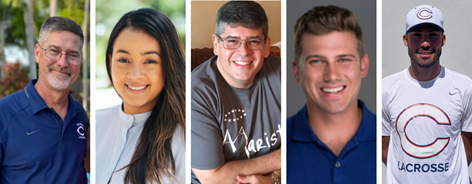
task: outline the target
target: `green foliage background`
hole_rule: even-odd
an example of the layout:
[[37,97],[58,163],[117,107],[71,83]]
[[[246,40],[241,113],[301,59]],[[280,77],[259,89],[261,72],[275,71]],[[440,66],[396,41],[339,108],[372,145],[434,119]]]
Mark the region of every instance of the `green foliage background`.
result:
[[[22,48],[26,48],[26,38],[24,18],[24,10],[26,7],[22,0],[0,0],[0,11],[6,11],[6,17],[3,18],[6,22],[5,30],[6,36],[6,45],[16,45]],[[73,20],[77,23],[82,26],[84,12],[85,0],[58,0],[58,16],[66,17]],[[49,0],[32,0],[33,13],[34,23],[33,27],[35,35],[35,40],[37,41],[38,36],[40,28],[43,22],[49,18]]]

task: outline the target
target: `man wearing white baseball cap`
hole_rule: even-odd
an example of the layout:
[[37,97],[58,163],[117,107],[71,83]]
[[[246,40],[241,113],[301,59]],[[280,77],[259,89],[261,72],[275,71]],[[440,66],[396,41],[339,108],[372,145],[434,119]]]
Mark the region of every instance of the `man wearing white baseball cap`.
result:
[[444,32],[442,12],[436,7],[429,5],[420,5],[409,11],[406,17],[406,32],[403,36],[404,43],[408,48],[411,64],[407,69],[386,77],[382,80],[382,160],[387,165],[386,184],[403,183],[439,183],[462,184],[469,183],[468,165],[472,158],[472,101],[472,80],[467,76],[441,66],[439,61],[442,49],[446,42],[446,37]]

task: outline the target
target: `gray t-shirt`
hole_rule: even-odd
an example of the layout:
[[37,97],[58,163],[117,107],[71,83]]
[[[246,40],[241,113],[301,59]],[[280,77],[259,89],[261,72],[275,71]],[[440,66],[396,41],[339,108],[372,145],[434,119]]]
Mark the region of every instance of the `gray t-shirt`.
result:
[[281,128],[281,62],[280,58],[270,55],[264,62],[260,71],[256,76],[251,86],[245,89],[237,89],[230,86],[221,75],[217,68],[217,55],[211,58],[196,68],[192,73],[191,130],[191,140],[192,147],[191,167],[202,170],[216,169],[228,161],[250,159],[267,154],[280,148],[281,142],[280,130]]

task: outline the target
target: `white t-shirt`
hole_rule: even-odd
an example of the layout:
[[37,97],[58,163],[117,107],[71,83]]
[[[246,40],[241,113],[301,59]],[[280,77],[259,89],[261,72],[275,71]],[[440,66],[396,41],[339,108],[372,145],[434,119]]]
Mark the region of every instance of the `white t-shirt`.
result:
[[462,184],[469,183],[468,167],[461,132],[472,132],[472,80],[464,75],[442,67],[440,73],[436,78],[429,81],[418,81],[411,77],[407,69],[384,78],[382,82],[382,119],[382,136],[390,136],[390,141],[388,152],[386,179],[386,184],[405,183],[438,183]]
[[[121,105],[117,105],[109,108],[98,110],[96,112],[96,176],[96,182],[106,184],[110,181],[110,184],[122,184],[126,173],[127,169],[119,170],[129,164],[133,155],[146,120],[150,116],[151,111],[140,114],[133,114],[135,115],[125,114],[122,110]],[[174,176],[181,184],[185,183],[185,140],[181,133],[181,128],[179,125],[176,129],[171,142],[171,147],[175,163],[176,173]],[[171,183],[177,183],[177,182],[164,176],[161,181],[166,184]]]

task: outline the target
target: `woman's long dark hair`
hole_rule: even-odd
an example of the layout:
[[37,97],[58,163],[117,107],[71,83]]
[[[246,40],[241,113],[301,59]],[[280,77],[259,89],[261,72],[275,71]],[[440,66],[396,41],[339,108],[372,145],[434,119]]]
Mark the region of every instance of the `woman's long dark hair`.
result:
[[175,162],[171,148],[171,142],[174,132],[179,124],[185,141],[185,58],[183,49],[179,37],[173,24],[164,14],[152,9],[144,8],[126,13],[118,22],[113,29],[108,44],[106,54],[106,65],[109,78],[113,85],[111,74],[110,60],[113,50],[114,41],[123,29],[127,29],[140,30],[153,37],[159,42],[161,49],[161,57],[163,70],[164,86],[158,97],[158,101],[153,108],[151,114],[146,121],[133,156],[129,164],[122,169],[128,168],[125,175],[124,183],[142,184],[156,182],[160,184],[164,176],[170,179],[175,179],[174,175],[176,170]]

